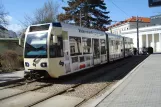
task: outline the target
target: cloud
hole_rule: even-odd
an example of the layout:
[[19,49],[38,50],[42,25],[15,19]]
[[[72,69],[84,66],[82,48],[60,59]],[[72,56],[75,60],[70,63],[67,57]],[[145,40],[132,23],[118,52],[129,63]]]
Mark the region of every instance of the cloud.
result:
[[21,30],[22,30],[22,25],[21,25],[17,23],[15,22],[17,22],[13,17],[8,15],[9,16],[6,16],[7,21],[8,19],[9,25],[7,27],[8,30],[13,30],[11,31],[17,32]]
[[8,15],[4,18],[9,22],[11,22],[13,18],[10,16]]
[[12,24],[8,25],[8,30],[13,30],[11,31],[17,32],[21,30],[22,28],[22,26],[18,24]]

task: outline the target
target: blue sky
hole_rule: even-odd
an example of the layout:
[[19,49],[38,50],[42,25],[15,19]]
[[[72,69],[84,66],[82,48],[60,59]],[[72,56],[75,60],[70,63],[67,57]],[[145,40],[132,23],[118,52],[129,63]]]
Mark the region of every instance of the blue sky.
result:
[[[149,8],[148,5],[148,0],[104,0],[107,6],[107,10],[110,11],[109,17],[110,16],[112,20],[117,21],[121,21],[126,19],[132,16],[139,16],[148,17],[154,15],[161,14],[161,7],[157,7]],[[38,8],[42,7],[45,1],[48,1],[46,0],[1,0],[1,1],[4,5],[6,11],[10,13],[9,14],[8,19],[10,20],[10,24],[7,28],[16,31],[17,31],[22,28],[20,27],[22,26],[20,21],[24,22],[24,18],[25,14],[31,15],[32,17],[33,12]],[[61,2],[61,0],[53,0],[53,2],[57,2],[60,6],[59,12],[63,12],[64,11],[60,8],[68,4]],[[65,1],[67,0],[63,0]]]

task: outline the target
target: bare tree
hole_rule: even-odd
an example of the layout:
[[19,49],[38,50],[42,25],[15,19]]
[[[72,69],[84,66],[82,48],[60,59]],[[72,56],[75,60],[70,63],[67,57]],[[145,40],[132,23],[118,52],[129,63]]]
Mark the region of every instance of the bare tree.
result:
[[25,22],[23,22],[23,24],[26,28],[28,25],[35,24],[47,23],[51,22],[56,21],[57,16],[58,12],[58,10],[59,6],[57,2],[53,2],[52,0],[47,0],[49,1],[45,2],[42,8],[36,9],[34,13],[33,12],[33,17],[29,16],[30,15],[25,15]]
[[3,4],[1,2],[0,5],[0,25],[8,25],[8,21],[7,18],[8,12],[6,12]]

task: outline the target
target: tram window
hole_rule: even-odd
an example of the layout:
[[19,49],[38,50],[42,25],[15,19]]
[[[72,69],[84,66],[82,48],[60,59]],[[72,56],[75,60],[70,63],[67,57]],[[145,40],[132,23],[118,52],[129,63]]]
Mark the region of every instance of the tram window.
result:
[[72,63],[78,62],[78,57],[72,57]]
[[48,30],[50,25],[51,24],[47,24],[47,25],[34,26],[31,26],[29,30],[30,32],[39,31]]
[[74,54],[75,52],[75,47],[74,46],[70,46],[70,50],[71,54]]
[[72,37],[68,38],[70,39],[70,52],[71,56],[77,55],[81,55],[82,54],[81,47],[81,38],[79,37]]
[[93,43],[94,49],[94,58],[96,59],[100,57],[100,52],[99,39],[93,39],[94,45]]
[[123,44],[120,40],[120,46],[122,47]]
[[111,42],[111,46],[115,45],[114,44],[114,41],[113,40],[109,41]]
[[83,54],[90,54],[92,50],[91,49],[91,39],[89,38],[84,38],[83,36],[82,40],[83,50]]
[[101,46],[101,54],[106,54],[106,50],[105,47],[106,43],[105,45],[105,40],[103,39],[100,40]]
[[80,58],[80,62],[84,62],[84,56],[81,56]]
[[90,56],[86,56],[86,61],[89,60],[90,60]]
[[50,42],[50,58],[61,57],[63,57],[63,41],[62,37],[58,37],[58,43],[54,44],[53,43],[53,35],[51,35]]
[[115,49],[118,50],[119,42],[120,41],[116,41],[116,44]]

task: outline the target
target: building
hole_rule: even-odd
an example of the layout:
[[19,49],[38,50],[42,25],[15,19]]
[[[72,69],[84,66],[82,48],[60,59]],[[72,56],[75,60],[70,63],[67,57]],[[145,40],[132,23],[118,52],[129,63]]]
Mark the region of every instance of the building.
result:
[[[8,30],[4,27],[1,25],[0,26],[0,55],[4,53],[4,52],[8,50],[14,50],[15,51],[20,55],[24,54],[23,53],[23,47],[24,46],[19,46],[19,37],[18,39],[16,33],[10,30]],[[23,45],[23,39],[22,41],[22,45]]]
[[[161,52],[161,15],[158,15],[154,16],[149,17],[151,18],[139,17],[139,48],[140,50],[138,51],[141,51],[143,47],[153,47],[154,52]],[[133,17],[121,22],[120,22],[108,27],[108,32],[115,33],[113,34],[118,34],[126,37],[130,37],[133,38],[134,47],[137,48],[137,28],[136,17]]]
[[17,38],[17,34],[13,31],[11,30],[7,30],[6,28],[1,25],[0,26],[0,38]]
[[9,36],[8,30],[4,27],[1,25],[0,26],[0,38],[8,38]]
[[[119,35],[122,34],[123,31],[126,31],[131,29],[135,29],[137,26],[137,22],[136,24],[137,17],[134,17],[134,16],[130,18],[125,20],[126,21],[122,21],[115,24],[111,26],[110,26],[107,28],[110,33],[117,34]],[[143,23],[139,23],[139,27],[141,27],[148,26],[150,23],[150,18],[142,17],[138,17],[138,21],[139,20]]]
[[154,15],[156,16],[151,16],[150,18],[151,20],[149,25],[147,26],[150,26],[161,25],[161,15]]

